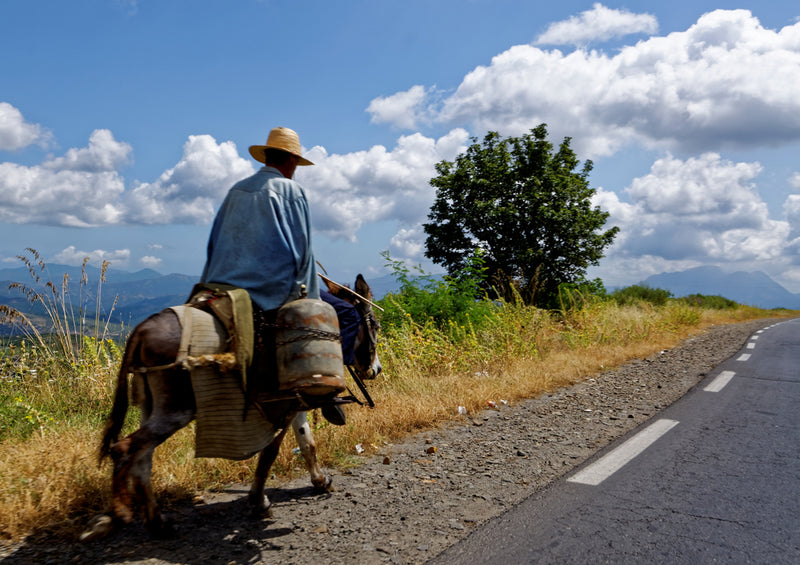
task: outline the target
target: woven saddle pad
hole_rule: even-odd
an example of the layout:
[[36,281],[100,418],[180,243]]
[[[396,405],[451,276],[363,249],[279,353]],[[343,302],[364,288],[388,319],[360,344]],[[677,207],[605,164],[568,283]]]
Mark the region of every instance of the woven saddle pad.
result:
[[203,310],[186,306],[176,306],[171,308],[179,318],[188,347],[180,349],[187,351],[181,363],[190,373],[197,408],[196,417],[195,457],[209,457],[239,460],[250,458],[271,443],[280,430],[276,428],[256,406],[247,404],[241,376],[236,360],[236,355],[228,350],[227,331],[213,315]]

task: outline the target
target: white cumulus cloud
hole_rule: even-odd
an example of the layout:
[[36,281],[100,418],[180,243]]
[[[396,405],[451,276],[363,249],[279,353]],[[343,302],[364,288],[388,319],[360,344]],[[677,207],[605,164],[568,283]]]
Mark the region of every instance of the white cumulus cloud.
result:
[[126,190],[125,180],[119,171],[131,161],[132,149],[128,143],[117,141],[109,130],[96,130],[90,136],[88,147],[70,149],[61,157],[50,156],[39,165],[25,166],[9,162],[0,163],[0,221],[11,223],[32,223],[57,226],[88,227],[119,224],[209,223],[213,218],[216,208],[234,183],[252,174],[255,170],[250,160],[240,157],[233,141],[218,143],[209,135],[190,136],[184,145],[182,158],[176,165],[163,173],[153,182],[139,182]]
[[234,143],[230,141],[219,143],[210,135],[193,135],[185,142],[181,160],[173,167],[161,174],[157,180],[151,183],[139,183],[126,194],[127,220],[132,223],[153,224],[182,223],[208,223],[213,220],[216,209],[231,186],[241,179],[253,174],[255,170],[250,160],[240,157]]
[[155,268],[162,264],[162,259],[154,256],[143,256],[139,261],[144,267],[149,268]]
[[536,39],[535,44],[566,45],[582,44],[596,39],[601,41],[633,34],[652,34],[658,31],[658,23],[656,18],[649,14],[635,14],[626,10],[611,9],[599,3],[595,3],[592,9],[583,12],[577,16],[573,16],[566,20],[550,24],[544,33]]
[[421,224],[411,228],[402,228],[391,238],[390,243],[389,250],[391,258],[399,258],[404,259],[408,262],[421,259],[424,254],[426,237]]
[[123,249],[110,251],[99,249],[88,251],[79,250],[74,246],[69,246],[60,252],[54,255],[51,259],[52,262],[69,265],[81,265],[87,257],[88,259],[88,264],[101,265],[103,261],[107,261],[115,267],[124,267],[128,265],[130,259],[131,253],[129,249]]
[[762,170],[760,163],[735,163],[723,160],[719,154],[709,153],[684,161],[670,156],[659,159],[653,164],[648,175],[634,179],[627,191],[632,199],[641,204],[647,214],[667,213],[674,216],[693,217],[705,223],[714,221],[721,227],[752,225],[758,227],[768,214],[766,205],[759,198],[752,181]]
[[117,142],[108,130],[97,130],[91,134],[89,147],[80,149],[71,149],[64,157],[47,159],[42,164],[30,167],[8,162],[0,163],[0,221],[19,224],[24,223],[84,227],[114,224],[121,221],[124,211],[119,199],[125,189],[123,179],[115,168],[127,162],[132,148],[126,143]]
[[130,162],[132,148],[128,143],[116,141],[110,131],[106,129],[100,129],[92,132],[89,139],[89,145],[85,148],[70,148],[63,157],[53,158],[43,163],[42,167],[54,171],[73,171],[93,173],[112,172],[122,167]]
[[494,57],[488,66],[479,66],[465,76],[454,92],[443,100],[429,100],[422,85],[382,99],[371,106],[374,118],[406,127],[423,116],[450,127],[467,127],[476,132],[495,130],[504,135],[519,135],[544,122],[556,139],[570,135],[579,154],[594,158],[613,154],[626,145],[639,144],[651,148],[693,153],[787,143],[800,140],[800,97],[795,95],[800,79],[800,22],[777,31],[764,28],[748,10],[717,10],[701,17],[689,29],[643,40],[610,55],[602,51],[578,49],[568,53],[525,45],[514,46]]
[[684,265],[730,261],[769,261],[778,259],[785,253],[789,229],[787,222],[770,219],[767,206],[758,193],[753,182],[762,169],[758,163],[736,163],[722,159],[718,154],[710,153],[684,160],[668,157],[656,160],[649,174],[636,178],[626,190],[631,202],[622,202],[616,194],[600,190],[594,201],[611,214],[609,224],[620,226],[620,232],[609,252],[609,257],[623,258],[642,257],[648,262],[657,257],[663,262],[674,262]]
[[367,223],[394,219],[406,227],[417,224],[426,218],[435,193],[428,181],[435,176],[435,164],[444,159],[451,160],[464,149],[469,136],[464,129],[455,129],[437,140],[418,134],[400,137],[395,148],[388,150],[382,146],[374,146],[368,150],[339,155],[330,155],[321,147],[315,147],[307,153],[316,166],[298,169],[296,177],[306,189],[310,203],[315,229],[323,235],[355,241],[358,228]]
[[0,150],[17,150],[28,146],[32,144],[38,144],[45,147],[49,142],[51,138],[51,133],[40,126],[41,125],[28,123],[24,118],[20,110],[6,102],[0,102]]
[[397,93],[389,96],[376,98],[371,101],[367,109],[371,116],[371,123],[390,123],[400,128],[411,129],[430,121],[432,111],[427,105],[431,92],[420,85],[415,85],[407,91]]

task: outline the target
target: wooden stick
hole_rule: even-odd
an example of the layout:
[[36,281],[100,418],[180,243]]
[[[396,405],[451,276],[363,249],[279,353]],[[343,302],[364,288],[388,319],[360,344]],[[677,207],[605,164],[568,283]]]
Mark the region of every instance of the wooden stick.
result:
[[353,295],[381,311],[384,311],[384,309],[373,302],[362,296],[348,287],[337,283],[324,275],[320,273],[318,274],[325,282],[336,286],[349,292]]

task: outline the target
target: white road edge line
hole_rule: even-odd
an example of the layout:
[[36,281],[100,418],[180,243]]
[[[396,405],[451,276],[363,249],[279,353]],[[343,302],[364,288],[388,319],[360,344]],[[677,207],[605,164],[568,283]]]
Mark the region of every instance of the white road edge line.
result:
[[738,359],[737,357],[737,361],[748,361],[751,356],[751,354],[742,354]]
[[748,344],[747,342],[747,349],[754,349],[756,346],[757,345],[753,342],[749,342]]
[[579,483],[594,486],[598,485],[637,456],[680,422],[661,418],[589,466],[567,479],[567,482]]
[[722,390],[735,375],[735,372],[731,371],[723,371],[710,383],[702,390],[712,392],[718,392]]

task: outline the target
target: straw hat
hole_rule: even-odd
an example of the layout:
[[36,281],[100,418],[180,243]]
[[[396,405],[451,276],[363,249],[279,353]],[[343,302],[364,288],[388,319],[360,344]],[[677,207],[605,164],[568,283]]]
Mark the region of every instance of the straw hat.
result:
[[313,163],[301,156],[301,148],[298,135],[294,130],[283,127],[276,127],[270,131],[266,145],[256,145],[250,146],[249,151],[252,157],[258,161],[264,163],[265,161],[265,151],[267,148],[278,149],[299,157],[298,166],[313,165]]

